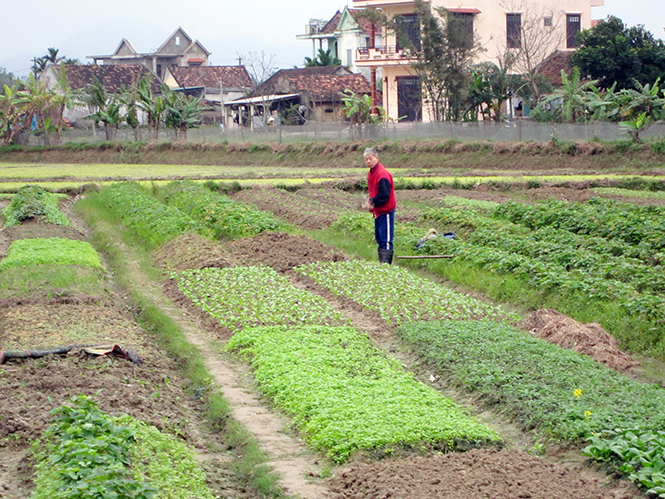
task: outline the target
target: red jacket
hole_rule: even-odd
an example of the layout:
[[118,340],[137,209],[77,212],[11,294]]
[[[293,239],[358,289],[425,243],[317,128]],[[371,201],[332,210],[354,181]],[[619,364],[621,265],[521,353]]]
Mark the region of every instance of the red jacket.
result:
[[391,175],[382,164],[379,163],[369,170],[367,179],[370,202],[373,204],[372,212],[375,218],[381,215],[389,213],[395,210],[396,206],[396,202],[393,179]]

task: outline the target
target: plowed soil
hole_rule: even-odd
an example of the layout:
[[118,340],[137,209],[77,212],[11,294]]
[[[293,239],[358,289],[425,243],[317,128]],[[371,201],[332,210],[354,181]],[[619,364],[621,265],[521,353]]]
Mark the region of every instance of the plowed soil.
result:
[[[221,435],[208,429],[202,414],[204,398],[197,399],[178,377],[175,363],[157,347],[154,338],[139,328],[118,308],[95,307],[88,304],[67,305],[37,302],[23,305],[16,304],[0,311],[0,349],[54,346],[78,337],[80,327],[90,327],[92,340],[123,343],[135,347],[145,361],[141,366],[112,356],[94,357],[75,349],[68,355],[7,362],[0,370],[0,489],[0,499],[25,499],[31,492],[32,469],[27,445],[47,427],[50,410],[62,404],[72,395],[83,393],[93,396],[102,409],[112,414],[127,413],[181,437],[201,453],[222,452],[229,447]],[[585,465],[579,459],[563,464],[554,460],[533,456],[511,448],[511,441],[503,451],[483,450],[419,457],[398,458],[371,463],[356,462],[332,471],[333,475],[327,482],[328,493],[320,496],[332,499],[378,498],[431,499],[437,498],[490,499],[538,498],[556,499],[645,498],[631,483],[616,480]],[[337,250],[306,237],[277,233],[266,233],[223,245],[216,245],[195,236],[184,236],[154,255],[156,263],[169,270],[266,264],[287,275],[294,266],[316,261],[337,261],[350,257]],[[237,483],[229,465],[217,458],[205,463],[211,487],[224,498],[251,497]],[[339,298],[332,304],[354,318],[354,323],[378,342],[389,341],[392,331],[381,326],[380,319]],[[0,250],[16,237],[84,237],[81,228],[61,230],[30,224],[0,234]],[[553,197],[580,200],[593,195],[583,189],[542,188],[525,190],[520,194],[527,198]],[[431,191],[400,191],[400,198],[415,201],[460,194],[459,190],[440,189]],[[504,201],[509,198],[501,192],[481,188],[464,192],[465,198]],[[316,291],[312,285],[292,277],[294,284]],[[201,315],[201,323],[214,329],[214,323]],[[559,334],[565,327],[578,328],[577,324],[566,323],[559,326]],[[182,307],[200,313],[181,300]]]

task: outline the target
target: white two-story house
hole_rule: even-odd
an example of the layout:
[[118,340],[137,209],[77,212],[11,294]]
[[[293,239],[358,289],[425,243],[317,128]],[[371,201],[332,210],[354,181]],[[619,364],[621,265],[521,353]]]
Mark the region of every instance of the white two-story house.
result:
[[[592,7],[605,5],[603,0],[428,0],[433,13],[438,8],[443,7],[473,34],[480,47],[476,62],[489,61],[496,63],[506,50],[519,50],[527,34],[524,29],[527,25],[535,29],[542,26],[543,33],[554,30],[556,36],[543,37],[547,54],[557,51],[573,51],[576,46],[576,33],[592,27]],[[359,48],[356,53],[356,66],[369,69],[373,76],[381,70],[383,97],[382,104],[391,118],[400,118],[404,121],[432,121],[432,114],[422,103],[420,81],[412,67],[415,60],[410,52],[400,45],[401,40],[392,32],[377,28],[376,32],[382,32],[382,43],[370,40],[367,48]],[[353,0],[353,7],[359,9],[371,8],[379,10],[388,17],[395,20],[401,32],[413,41],[412,46],[419,46],[420,23],[412,0]]]

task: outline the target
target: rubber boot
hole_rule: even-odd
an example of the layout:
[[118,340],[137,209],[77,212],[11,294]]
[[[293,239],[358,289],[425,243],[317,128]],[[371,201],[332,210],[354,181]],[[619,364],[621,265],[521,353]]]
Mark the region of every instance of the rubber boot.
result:
[[393,256],[394,251],[380,248],[378,250],[379,262],[382,263],[392,264]]

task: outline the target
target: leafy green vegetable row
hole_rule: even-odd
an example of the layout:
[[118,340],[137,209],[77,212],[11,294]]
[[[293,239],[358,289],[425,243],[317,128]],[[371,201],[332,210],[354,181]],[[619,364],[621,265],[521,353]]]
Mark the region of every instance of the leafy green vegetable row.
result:
[[212,268],[185,271],[172,274],[172,278],[176,279],[180,290],[196,305],[202,308],[222,325],[235,331],[244,327],[267,325],[311,324],[340,325],[346,324],[340,313],[331,308],[325,300],[306,291],[295,288],[288,280],[269,267],[257,266],[256,267]]
[[512,202],[500,205],[495,211],[495,216],[523,225],[532,229],[547,226],[565,230],[573,233],[598,236],[608,239],[618,239],[635,246],[641,246],[654,251],[665,249],[665,211],[664,207],[642,206],[600,198],[593,198],[584,203],[574,203],[558,200],[549,201],[538,205],[530,205]]
[[293,415],[295,424],[314,448],[327,451],[328,456],[338,462],[343,462],[356,450],[377,450],[389,455],[398,447],[454,449],[459,442],[478,444],[500,441],[497,434],[465,413],[463,409],[431,388],[413,379],[396,360],[388,358],[374,346],[368,338],[352,328],[344,327],[304,326],[298,327],[275,326],[243,329],[235,334],[226,346],[250,357],[256,380],[265,392],[280,408]]
[[210,229],[216,239],[227,238],[232,239],[252,236],[267,230],[285,230],[288,226],[270,213],[261,211],[253,206],[237,202],[224,195],[212,192],[205,187],[192,181],[175,181],[166,185],[161,194],[168,205],[174,207],[187,214]]
[[485,318],[498,320],[517,319],[499,308],[454,291],[426,279],[422,278],[403,268],[362,261],[343,261],[328,263],[319,262],[297,267],[296,271],[312,279],[334,293],[348,297],[370,309],[375,311],[390,324],[397,325],[419,320],[452,319],[460,320]]
[[192,232],[206,236],[210,236],[210,231],[204,226],[176,208],[162,204],[149,194],[147,190],[135,182],[121,182],[102,189],[99,194],[110,211],[116,215],[126,226],[134,230],[143,241],[153,248],[157,247],[181,234]]
[[641,431],[637,429],[625,429],[623,430],[611,430],[597,434],[589,439],[590,444],[583,450],[583,454],[602,462],[608,462],[615,466],[620,472],[645,489],[647,494],[653,494],[661,498],[665,497],[665,431]]
[[34,239],[20,239],[13,242],[10,246],[6,257],[0,261],[0,270],[16,267],[23,267],[41,265],[74,265],[83,267],[102,268],[99,254],[89,243],[75,240],[60,238],[36,238]]
[[58,209],[58,196],[36,185],[26,185],[18,190],[17,194],[13,197],[11,203],[3,209],[2,213],[5,218],[5,226],[9,226],[18,225],[24,220],[40,216],[48,223],[59,225],[70,226],[70,220]]
[[102,411],[89,397],[80,396],[72,399],[74,405],[60,407],[51,412],[55,417],[44,437],[35,447],[37,460],[34,499],[107,499],[111,497],[142,499],[159,498],[186,499],[192,497],[204,499],[214,499],[205,482],[205,475],[185,444],[181,443],[151,427],[128,416],[115,419]]
[[408,324],[399,329],[399,333],[433,369],[448,376],[456,384],[464,387],[490,406],[497,406],[513,415],[524,429],[535,429],[558,438],[579,440],[606,429],[639,427],[645,429],[661,429],[665,423],[665,390],[655,385],[638,383],[586,357],[549,343],[505,324],[486,321],[439,321]]

